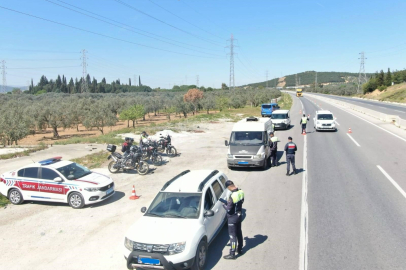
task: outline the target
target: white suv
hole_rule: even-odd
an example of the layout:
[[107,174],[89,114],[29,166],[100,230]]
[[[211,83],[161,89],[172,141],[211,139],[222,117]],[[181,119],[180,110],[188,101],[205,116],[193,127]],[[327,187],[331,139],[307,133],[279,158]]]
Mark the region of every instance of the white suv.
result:
[[214,239],[226,222],[226,212],[219,200],[221,198],[226,200],[230,193],[225,187],[225,183],[228,179],[225,174],[216,170],[198,170],[194,171],[186,170],[166,183],[148,208],[144,207],[140,211],[145,213],[127,232],[124,242],[124,253],[128,269],[182,269],[203,270],[206,263],[208,246]]
[[336,131],[337,130],[335,121],[336,119],[330,111],[326,110],[321,110],[323,111],[316,111],[316,114],[314,120],[313,118],[314,128],[316,131],[323,130],[332,130]]

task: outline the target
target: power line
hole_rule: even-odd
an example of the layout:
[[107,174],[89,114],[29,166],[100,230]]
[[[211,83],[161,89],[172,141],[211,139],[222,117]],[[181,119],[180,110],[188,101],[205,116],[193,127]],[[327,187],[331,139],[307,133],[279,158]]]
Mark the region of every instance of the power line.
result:
[[[205,54],[216,56],[220,56],[214,54],[208,53],[201,51],[185,47],[186,46],[181,46],[181,45],[166,41],[159,38],[153,37],[127,28],[107,21],[90,15],[84,13],[73,9],[54,2],[49,0],[44,0],[46,1],[53,4],[72,11],[83,15],[108,24],[123,29],[152,39],[156,40],[179,47],[198,52]],[[62,2],[64,1],[59,1]]]
[[53,23],[54,24],[60,25],[77,30],[95,35],[100,36],[111,39],[127,43],[136,45],[161,51],[173,53],[181,55],[182,55],[205,58],[212,58],[219,59],[219,58],[204,56],[182,53],[164,49],[157,48],[155,47],[142,44],[122,39],[113,37],[100,33],[88,30],[73,26],[62,23],[47,19],[34,15],[33,15],[19,11],[1,6],[0,7],[0,8],[17,13],[27,16],[35,18],[41,20]]
[[77,58],[73,59],[13,59],[7,58],[8,61],[36,61],[75,61],[79,60]]
[[[35,50],[19,49],[2,49],[0,50],[11,51],[19,51],[36,52],[52,53],[69,54],[77,54],[80,52],[69,52],[51,51]],[[10,9],[0,6],[0,8],[1,8],[23,14],[25,15],[34,17],[34,16],[20,12]]]
[[164,10],[178,18],[195,27],[209,34],[222,39],[223,38],[206,30],[186,20],[170,11],[156,3],[151,0],[147,0],[150,2]]
[[113,0],[118,3],[136,11],[144,15],[162,23],[170,27],[187,34],[199,39],[210,43],[216,45],[221,46],[221,45],[209,39],[206,39],[189,32],[182,29],[166,22],[155,17],[132,6],[123,2],[120,0]]
[[154,36],[172,41],[177,43],[186,45],[187,46],[198,48],[206,50],[212,50],[216,51],[216,49],[214,49],[206,48],[186,43],[173,39],[172,39],[146,31],[118,21],[104,16],[87,10],[71,4],[65,2],[61,0],[56,0],[59,2],[63,3],[68,6],[74,7],[76,9],[81,10],[86,12],[97,16],[111,21],[122,25],[148,34]]
[[10,68],[7,69],[47,69],[66,68],[81,67],[79,66],[59,66],[57,67],[26,67]]

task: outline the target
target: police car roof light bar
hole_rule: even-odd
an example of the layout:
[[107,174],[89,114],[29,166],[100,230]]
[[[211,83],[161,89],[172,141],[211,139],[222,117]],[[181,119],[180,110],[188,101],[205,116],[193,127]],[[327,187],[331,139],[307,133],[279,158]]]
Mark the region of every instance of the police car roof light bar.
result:
[[47,165],[52,164],[61,160],[63,158],[61,157],[55,157],[41,161],[37,162],[42,165]]

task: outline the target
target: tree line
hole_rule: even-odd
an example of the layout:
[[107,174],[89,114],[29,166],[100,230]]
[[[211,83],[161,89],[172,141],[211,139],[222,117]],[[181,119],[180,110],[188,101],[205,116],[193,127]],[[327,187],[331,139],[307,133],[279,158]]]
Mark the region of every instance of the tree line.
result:
[[399,84],[401,83],[406,82],[406,69],[401,71],[396,71],[392,73],[388,67],[388,71],[385,73],[382,69],[380,72],[376,72],[369,80],[369,81],[362,86],[364,94],[370,92],[374,91],[377,89],[381,91],[385,90],[385,89],[393,84]]
[[150,92],[146,91],[117,93],[56,93],[48,92],[41,95],[26,94],[16,91],[11,94],[0,94],[0,141],[5,145],[18,144],[18,141],[31,134],[42,131],[48,128],[52,129],[54,138],[58,138],[60,129],[71,128],[79,129],[79,125],[83,125],[87,129],[97,129],[103,134],[106,128],[117,124],[118,120],[126,120],[129,127],[131,121],[134,127],[138,120],[145,121],[148,116],[157,114],[161,112],[166,114],[167,118],[171,121],[171,116],[176,115],[186,117],[191,113],[202,111],[206,113],[215,110],[222,111],[229,108],[240,108],[247,105],[258,106],[282,95],[278,90],[252,88],[242,89],[205,92],[197,88],[184,92]]

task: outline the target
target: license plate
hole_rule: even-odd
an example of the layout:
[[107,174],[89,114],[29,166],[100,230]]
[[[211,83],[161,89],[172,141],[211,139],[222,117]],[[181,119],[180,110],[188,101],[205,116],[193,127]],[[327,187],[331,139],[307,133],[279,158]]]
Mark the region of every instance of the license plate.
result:
[[238,164],[248,164],[248,162],[243,161],[239,161],[241,162],[238,162]]
[[141,264],[156,265],[160,265],[160,260],[156,259],[149,258],[139,257],[138,259],[138,263]]
[[114,191],[114,188],[113,187],[111,188],[106,191],[106,195],[108,195]]

